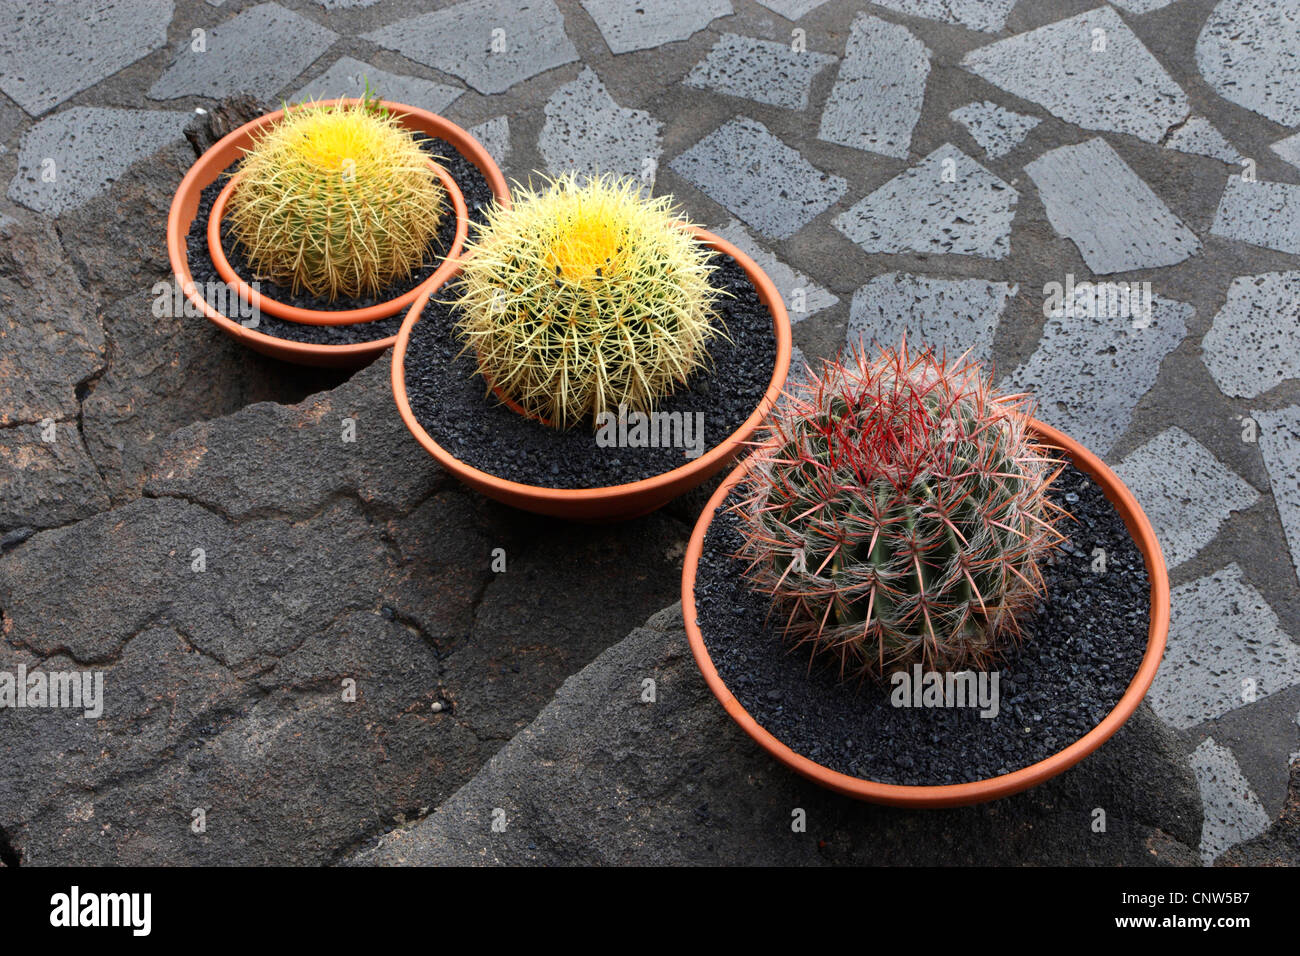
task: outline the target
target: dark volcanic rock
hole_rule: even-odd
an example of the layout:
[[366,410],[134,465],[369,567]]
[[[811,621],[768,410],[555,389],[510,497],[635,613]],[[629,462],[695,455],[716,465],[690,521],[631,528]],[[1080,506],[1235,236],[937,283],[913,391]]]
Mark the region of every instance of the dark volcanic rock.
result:
[[[342,386],[293,407],[257,403],[230,417],[185,427],[168,439],[142,499],[66,527],[34,534],[0,557],[0,669],[93,670],[104,672],[104,714],[96,720],[65,709],[0,709],[0,830],[25,863],[321,863],[444,801],[551,698],[563,680],[624,634],[628,615],[644,616],[674,593],[686,527],[661,515],[624,525],[580,526],[528,517],[489,503],[449,480],[406,432],[392,405],[386,357]],[[495,548],[505,554],[505,573],[491,570]],[[355,441],[344,441],[344,417],[355,421]],[[202,810],[207,829],[195,833],[193,811]],[[355,702],[344,697],[355,680]]]
[[105,305],[127,295],[147,291],[158,280],[172,276],[166,243],[167,216],[176,188],[194,160],[194,154],[186,142],[179,140],[130,167],[113,185],[110,191],[64,213],[58,220],[59,234],[83,281]]
[[1216,861],[1216,866],[1300,866],[1300,760],[1296,760],[1290,764],[1289,788],[1286,802],[1279,817],[1267,831],[1255,838],[1233,847]]
[[147,288],[130,293],[107,308],[102,319],[110,345],[108,366],[83,403],[83,428],[87,445],[117,504],[137,497],[169,434],[186,425],[229,414],[247,405],[262,401],[297,402],[309,393],[339,384],[344,373],[333,370],[305,368],[267,359],[242,346],[201,317],[155,313],[153,291]]
[[[133,165],[106,194],[64,214],[58,221],[59,238],[76,271],[103,308],[102,329],[92,300],[67,266],[50,276],[44,287],[23,294],[75,330],[77,317],[84,313],[92,331],[84,336],[91,354],[61,373],[74,384],[85,379],[83,429],[87,446],[115,504],[135,498],[164,438],[180,426],[226,414],[257,401],[297,402],[311,392],[336,385],[344,378],[340,372],[303,368],[263,358],[230,339],[204,318],[178,313],[162,290],[173,282],[165,242],[167,215],[175,188],[195,158],[188,145],[180,141]],[[70,399],[43,415],[75,417],[76,403]],[[56,250],[30,260],[45,266],[65,260]],[[0,365],[0,386],[23,380]],[[78,340],[72,335],[61,346],[72,351]],[[39,355],[51,350],[23,349]]]
[[90,296],[80,284],[51,226],[26,217],[0,225],[0,533],[21,527],[53,527],[94,513],[108,505],[106,489],[78,433],[79,396],[90,380],[103,369],[105,346],[104,332]]
[[0,226],[0,427],[45,420],[64,421],[75,419],[79,408],[75,387],[95,374],[103,366],[104,334],[92,300],[73,271],[53,229],[34,217]]
[[227,97],[205,113],[197,114],[186,126],[184,134],[196,156],[200,156],[222,138],[237,128],[270,111],[270,109],[253,95],[245,93]]
[[403,425],[391,397],[388,352],[366,370],[333,391],[316,395],[296,406],[260,403],[226,418],[197,423],[171,435],[161,450],[145,489],[149,496],[180,496],[237,519],[262,513],[308,517],[333,497],[350,496],[385,513],[407,512],[448,480],[430,456],[421,449]]
[[[738,729],[711,695],[691,658],[678,607],[658,614],[565,683],[552,703],[433,815],[414,826],[392,832],[351,860],[361,864],[594,864],[1165,864],[1196,865],[1201,816],[1199,793],[1181,747],[1145,707],[1101,750],[1066,774],[1032,791],[990,804],[944,811],[904,811],[865,804],[831,794],[781,767]],[[1093,833],[1094,809],[1105,810],[1106,831]],[[806,833],[791,830],[796,810],[806,813]],[[646,679],[655,681],[655,702],[642,700]]]
[[0,430],[0,532],[21,527],[52,527],[92,515],[109,506],[104,483],[87,453],[75,421],[43,426],[39,424],[13,426]]

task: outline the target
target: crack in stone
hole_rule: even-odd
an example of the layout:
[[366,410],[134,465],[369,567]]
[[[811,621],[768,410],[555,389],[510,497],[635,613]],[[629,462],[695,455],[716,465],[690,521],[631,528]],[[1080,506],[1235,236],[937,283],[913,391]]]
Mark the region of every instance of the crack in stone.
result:
[[343,844],[333,850],[321,865],[331,867],[340,865],[370,844],[379,840],[388,833],[398,829],[406,829],[414,826],[438,809],[424,805],[395,811],[392,816],[401,818],[401,822],[383,825],[367,829],[356,839]]
[[1189,109],[1188,113],[1180,120],[1169,127],[1159,141],[1158,146],[1167,148],[1169,142],[1193,117],[1194,111]]
[[[142,499],[155,500],[172,499],[196,506],[223,520],[234,528],[246,523],[261,521],[278,521],[294,525],[305,524],[320,518],[339,503],[352,503],[368,523],[377,524],[405,517],[442,489],[436,489],[415,505],[407,509],[388,508],[379,502],[365,500],[356,489],[340,489],[329,492],[311,512],[297,512],[273,505],[261,506],[234,515],[221,504],[183,491],[152,492],[146,487],[142,494]],[[387,536],[381,531],[381,538]]]
[[115,647],[101,656],[79,657],[65,645],[58,645],[43,652],[20,639],[9,639],[10,646],[27,651],[37,658],[39,666],[44,667],[52,658],[62,656],[81,668],[99,667],[119,663],[125,650],[136,638],[158,626],[166,626],[175,630],[165,616],[165,611],[151,616],[137,629],[130,634]]

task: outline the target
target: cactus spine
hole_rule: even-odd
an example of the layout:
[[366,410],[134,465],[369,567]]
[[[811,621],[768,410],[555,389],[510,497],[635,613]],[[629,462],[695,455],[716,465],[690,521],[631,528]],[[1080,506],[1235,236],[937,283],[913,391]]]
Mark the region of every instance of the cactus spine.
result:
[[440,225],[446,193],[430,166],[429,157],[396,118],[368,98],[356,104],[323,106],[312,103],[287,108],[281,120],[258,136],[240,164],[242,178],[230,196],[225,220],[257,276],[329,300],[375,294],[419,268]]
[[828,362],[782,403],[769,425],[773,443],[760,449],[737,508],[746,538],[741,550],[752,586],[772,595],[783,616],[787,635],[837,662],[842,676],[879,677],[892,668],[919,663],[932,670],[986,666],[998,650],[1021,635],[1017,619],[1044,591],[1039,562],[1063,539],[1056,526],[1064,513],[1046,495],[1061,466],[1028,434],[1033,405],[1025,395],[999,395],[978,365],[963,361],[949,365],[929,352],[909,352],[905,339],[898,350],[885,349],[872,361],[857,347],[844,362]]
[[644,198],[636,181],[602,177],[582,183],[567,174],[537,189],[520,188],[511,207],[494,206],[484,227],[469,245],[460,292],[458,331],[486,381],[523,410],[556,427],[569,427],[625,405],[631,411],[650,411],[707,360],[707,343],[716,333],[709,253],[694,237],[690,227],[675,216],[670,197]]

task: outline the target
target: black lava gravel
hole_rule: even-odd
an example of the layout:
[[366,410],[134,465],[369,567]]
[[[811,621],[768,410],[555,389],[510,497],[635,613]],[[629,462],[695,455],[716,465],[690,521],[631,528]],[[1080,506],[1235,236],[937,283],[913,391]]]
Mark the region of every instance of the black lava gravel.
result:
[[[454,333],[455,307],[433,299],[413,328],[405,359],[406,387],[413,414],[433,439],[457,459],[497,477],[535,486],[569,489],[607,487],[652,477],[689,462],[682,448],[598,447],[594,429],[580,426],[561,432],[514,412],[487,393],[471,354],[461,354],[462,344]],[[718,297],[716,310],[730,340],[717,336],[709,346],[711,361],[689,379],[686,386],[658,405],[659,412],[704,413],[704,452],[734,432],[755,410],[770,383],[776,359],[776,345],[771,316],[742,268],[730,256],[714,256],[713,286],[731,295]],[[436,299],[449,300],[455,296],[454,284]]]
[[[401,312],[394,316],[370,322],[338,326],[318,326],[286,321],[264,313],[255,331],[274,337],[311,344],[342,345],[373,341],[395,335],[406,314]],[[447,214],[430,248],[426,263],[415,275],[378,295],[338,299],[331,303],[306,294],[293,295],[288,290],[265,281],[260,286],[264,294],[285,304],[326,311],[362,308],[399,295],[425,279],[436,269],[454,239],[455,217]],[[481,223],[494,196],[482,172],[445,141],[419,137],[422,148],[436,157],[456,182],[463,194],[471,223]],[[209,255],[206,232],[211,206],[227,180],[219,177],[202,191],[197,212],[187,235],[187,251],[193,280],[202,288],[221,281]],[[233,269],[240,275],[249,275],[244,257],[238,245],[223,229],[223,248]],[[221,305],[213,297],[208,301],[217,309]]]
[[[1142,556],[1113,507],[1093,480],[1070,466],[1058,478],[1053,496],[1075,516],[1068,529],[1070,539],[1044,568],[1048,597],[1024,623],[1025,640],[998,663],[1000,708],[996,718],[980,718],[978,708],[896,708],[890,704],[891,685],[840,681],[835,668],[818,663],[810,669],[806,650],[790,650],[780,632],[779,616],[768,622],[769,597],[751,591],[742,576],[743,563],[731,557],[742,543],[736,514],[719,510],[706,533],[695,585],[698,624],[715,667],[728,688],[759,724],[797,753],[832,769],[864,780],[905,785],[945,785],[979,780],[1016,771],[1058,752],[1090,731],[1117,704],[1137,670],[1146,648],[1149,623],[1149,582]],[[1105,550],[1106,571],[1092,572],[1093,548]]]

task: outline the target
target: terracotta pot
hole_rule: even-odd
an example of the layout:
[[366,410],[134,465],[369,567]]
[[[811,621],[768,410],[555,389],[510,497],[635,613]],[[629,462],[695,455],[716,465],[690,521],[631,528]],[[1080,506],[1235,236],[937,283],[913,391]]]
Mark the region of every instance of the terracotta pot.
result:
[[333,311],[300,308],[282,303],[254,290],[232,268],[222,246],[220,229],[229,199],[243,176],[242,172],[234,175],[218,195],[211,208],[207,232],[208,249],[215,268],[225,282],[236,289],[241,299],[258,311],[289,321],[313,325],[344,325],[359,324],[389,317],[408,308],[424,289],[435,289],[457,270],[456,262],[468,233],[467,209],[461,191],[449,173],[435,162],[430,161],[429,165],[446,190],[456,221],[456,228],[451,247],[444,256],[443,261],[431,275],[399,296],[365,308]]
[[[167,245],[170,263],[178,286],[201,313],[225,332],[259,353],[299,364],[336,367],[360,367],[394,344],[396,336],[345,345],[327,345],[297,342],[270,336],[249,328],[211,308],[195,288],[187,254],[187,236],[198,207],[201,192],[244,155],[244,150],[252,145],[254,132],[282,118],[283,109],[260,117],[229,133],[203,154],[188,171],[178,187],[169,211],[167,230]],[[384,102],[385,106],[396,114],[401,114],[401,122],[410,129],[447,141],[483,174],[498,201],[508,205],[510,196],[504,177],[493,159],[473,136],[455,124],[433,113],[403,104]],[[324,103],[357,103],[357,99],[341,99]]]
[[1061,450],[1079,470],[1091,476],[1120,515],[1143,556],[1150,582],[1150,620],[1147,647],[1138,670],[1121,699],[1101,722],[1076,742],[1043,760],[1009,774],[955,785],[901,785],[880,783],[839,773],[796,753],[758,724],[728,689],[713,664],[697,623],[695,580],[706,532],[719,506],[752,465],[752,457],[737,466],[710,499],[694,529],[685,558],[682,588],[683,615],[692,653],[710,689],[740,727],[781,763],[826,788],[869,802],[914,808],[942,808],[984,802],[1021,792],[1067,770],[1097,749],[1133,714],[1152,683],[1165,649],[1169,623],[1170,597],[1166,567],[1154,531],[1134,497],[1107,465],[1070,437],[1036,420],[1031,427],[1043,442]]
[[404,361],[411,330],[420,318],[428,298],[427,293],[416,300],[399,331],[393,355],[392,380],[395,399],[402,418],[414,436],[445,470],[490,498],[527,511],[569,519],[592,521],[622,520],[649,513],[711,478],[733,459],[740,448],[763,420],[780,394],[790,365],[791,333],[787,314],[779,291],[756,263],[732,244],[704,230],[695,229],[697,240],[734,259],[744,270],[771,315],[776,342],[776,359],[771,380],[760,403],[740,427],[693,461],[650,478],[614,486],[580,489],[555,489],[509,481],[477,469],[453,457],[430,436],[413,415],[406,395]]

